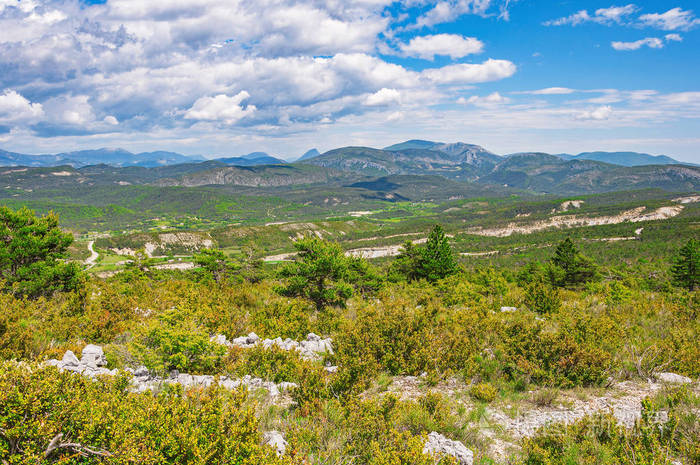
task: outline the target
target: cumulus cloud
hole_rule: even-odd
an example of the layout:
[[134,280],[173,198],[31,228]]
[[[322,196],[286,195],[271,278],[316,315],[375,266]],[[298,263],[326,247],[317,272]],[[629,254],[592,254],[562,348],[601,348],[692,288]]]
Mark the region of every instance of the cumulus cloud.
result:
[[[1,86],[13,90],[23,110],[11,113],[27,134],[34,133],[43,137],[84,134],[174,131],[181,135],[225,124],[231,133],[246,131],[266,134],[277,129],[307,131],[309,126],[323,121],[332,124],[351,116],[385,111],[389,104],[404,114],[406,109],[454,99],[450,87],[495,80],[512,75],[516,66],[507,61],[493,59],[481,64],[462,64],[423,72],[382,59],[378,47],[392,44],[401,55],[431,58],[442,55],[458,59],[483,50],[484,46],[478,39],[452,34],[435,34],[412,39],[409,33],[403,44],[393,38],[393,21],[417,5],[427,14],[438,4],[398,3],[392,0],[357,0],[350,2],[310,0],[180,0],[176,2],[128,0],[113,0],[100,4],[85,4],[77,0],[51,2],[0,0],[0,65],[4,71]],[[450,10],[443,19],[464,13],[483,14],[504,5],[501,0],[445,1]]]
[[589,111],[584,111],[578,112],[575,116],[576,119],[581,120],[586,120],[599,121],[606,120],[609,118],[613,111],[611,106],[605,105],[594,109]]
[[435,6],[417,19],[416,23],[416,27],[430,27],[439,24],[453,21],[459,17],[468,14],[485,15],[491,6],[491,0],[443,0],[438,2]]
[[663,30],[689,30],[700,24],[700,19],[695,17],[692,11],[684,10],[677,7],[660,14],[658,13],[644,14],[639,17],[639,21],[641,25],[655,28]]
[[461,58],[470,54],[476,54],[482,52],[484,44],[479,39],[453,34],[435,34],[437,35],[421,36],[412,38],[408,43],[404,43],[399,46],[400,50],[407,56],[419,57],[424,59],[433,60],[436,55],[442,55],[449,56],[454,59]]
[[32,121],[37,119],[44,115],[43,106],[39,103],[33,103],[20,94],[13,90],[7,89],[0,96],[0,122],[5,123],[15,123]]
[[399,91],[395,89],[383,88],[375,93],[368,95],[364,100],[364,104],[368,106],[380,106],[387,105],[395,103],[399,103],[401,96]]
[[430,81],[439,84],[468,84],[479,83],[503,79],[512,76],[516,71],[516,65],[507,60],[490,59],[480,64],[470,64],[464,63],[451,65],[440,68],[425,69],[421,74]]
[[213,97],[200,97],[185,113],[185,118],[188,119],[208,121],[219,121],[228,124],[233,124],[255,112],[256,108],[253,104],[244,107],[240,104],[251,96],[246,91],[242,91],[237,94],[230,97],[224,94],[217,95]]

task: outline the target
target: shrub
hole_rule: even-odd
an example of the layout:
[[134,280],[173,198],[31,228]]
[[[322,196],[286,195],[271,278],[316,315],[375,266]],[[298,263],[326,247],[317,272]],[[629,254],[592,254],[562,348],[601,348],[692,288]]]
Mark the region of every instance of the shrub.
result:
[[221,365],[223,356],[226,351],[225,347],[210,341],[209,335],[202,326],[198,325],[186,311],[178,307],[164,312],[154,321],[148,325],[141,336],[137,337],[132,345],[134,354],[149,368],[161,372],[167,372],[173,370],[195,374],[210,373],[216,373]]
[[498,393],[497,389],[489,383],[480,382],[474,385],[470,389],[470,395],[475,399],[480,401],[489,403],[493,401],[496,397]]
[[[12,464],[80,463],[85,464],[152,464],[233,463],[246,465],[290,463],[288,459],[279,459],[269,447],[262,446],[253,407],[246,406],[246,390],[230,392],[215,385],[204,390],[183,391],[177,388],[167,389],[159,394],[127,392],[128,377],[110,377],[94,380],[67,372],[60,373],[53,367],[27,366],[6,362],[0,364],[0,457]],[[58,447],[47,454],[47,446],[54,441]],[[105,457],[97,456],[94,452],[102,453]]]
[[542,280],[535,280],[528,284],[525,290],[524,304],[532,311],[542,314],[552,313],[558,311],[561,305],[561,298],[558,290]]

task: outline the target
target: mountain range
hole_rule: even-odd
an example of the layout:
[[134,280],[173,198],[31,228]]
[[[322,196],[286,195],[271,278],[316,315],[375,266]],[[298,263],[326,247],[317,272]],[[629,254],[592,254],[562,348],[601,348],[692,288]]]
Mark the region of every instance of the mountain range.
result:
[[[244,155],[229,157],[205,157],[201,155],[185,155],[174,152],[160,151],[133,153],[123,149],[101,148],[52,154],[32,155],[8,151],[0,149],[0,166],[13,166],[44,167],[66,165],[79,167],[96,164],[105,164],[116,167],[131,166],[153,167],[214,160],[233,166],[254,166],[272,164],[284,164],[289,162],[264,152],[254,152]],[[492,166],[504,158],[479,146],[460,142],[456,143],[443,143],[424,140],[411,140],[385,147],[381,151],[401,154],[396,160],[399,165],[407,163],[425,163],[439,165],[455,165],[465,163],[483,170],[485,166]],[[585,152],[577,155],[562,153],[553,155],[564,160],[591,160],[624,166],[684,164],[666,155],[653,155],[635,152]],[[313,147],[295,161],[306,161],[326,155],[333,155],[338,150],[346,150],[348,147],[329,151],[323,154]]]
[[[1,172],[0,180],[9,188],[29,189],[78,183],[85,186],[104,185],[215,186],[227,186],[306,189],[318,186],[367,189],[391,196],[392,179],[400,179],[404,190],[409,184],[436,185],[435,179],[451,180],[452,191],[475,192],[485,187],[521,192],[565,194],[577,194],[649,188],[658,188],[671,191],[700,191],[700,166],[680,164],[671,158],[631,152],[595,152],[573,155],[530,152],[500,156],[478,145],[463,143],[446,143],[418,140],[410,140],[381,149],[366,147],[343,147],[320,153],[315,149],[309,150],[297,162],[289,163],[263,152],[254,152],[243,156],[205,160],[201,157],[190,157],[171,152],[149,152],[134,154],[128,151],[104,149],[35,156],[0,151],[0,165],[12,165]],[[427,184],[418,179],[427,176],[431,179]],[[99,159],[100,165],[87,164]],[[617,164],[607,163],[608,157]],[[644,164],[651,160],[658,164]]]

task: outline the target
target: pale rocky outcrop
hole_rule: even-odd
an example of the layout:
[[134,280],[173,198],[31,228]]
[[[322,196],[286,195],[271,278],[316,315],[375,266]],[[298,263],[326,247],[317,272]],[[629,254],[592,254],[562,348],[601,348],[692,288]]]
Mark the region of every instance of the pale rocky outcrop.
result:
[[[217,381],[216,377],[209,375],[192,375],[175,371],[171,372],[169,377],[165,378],[153,376],[146,367],[141,366],[134,369],[130,368],[123,369],[132,375],[131,385],[133,391],[138,392],[149,390],[155,390],[166,384],[180,384],[185,388],[210,386]],[[120,370],[105,368],[106,362],[102,348],[94,345],[87,345],[82,352],[82,357],[79,361],[72,351],[67,351],[61,360],[48,360],[46,364],[55,366],[60,370],[66,370],[93,378],[102,375],[117,376]],[[236,389],[240,386],[245,386],[250,390],[264,389],[268,391],[270,396],[275,397],[297,386],[295,383],[283,382],[278,384],[258,378],[247,375],[238,379],[234,379],[224,376],[218,377],[218,384],[227,389]]]
[[691,378],[674,373],[668,372],[663,372],[655,375],[656,378],[659,382],[673,384],[689,384],[693,382]]
[[276,452],[278,456],[282,456],[286,453],[286,448],[288,444],[281,432],[275,430],[271,430],[263,433],[263,438],[264,444],[271,446]]
[[428,437],[428,439],[424,446],[423,451],[424,454],[439,457],[447,455],[455,458],[460,465],[473,465],[473,452],[464,446],[461,442],[451,440],[436,432],[431,432]]
[[276,346],[283,350],[294,350],[298,352],[301,358],[309,360],[320,360],[323,353],[333,354],[332,338],[323,338],[313,333],[309,333],[306,340],[302,341],[296,341],[288,338],[284,340],[280,337],[273,339],[262,339],[253,332],[245,336],[239,337],[229,341],[225,336],[220,334],[216,335],[210,339],[214,342],[231,347],[250,348],[261,346],[265,348]]

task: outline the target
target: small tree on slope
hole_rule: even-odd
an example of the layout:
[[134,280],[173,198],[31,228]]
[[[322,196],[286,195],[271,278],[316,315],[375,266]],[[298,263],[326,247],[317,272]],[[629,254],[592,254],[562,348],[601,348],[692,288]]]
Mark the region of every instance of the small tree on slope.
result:
[[25,208],[16,211],[4,206],[0,206],[0,279],[4,280],[6,288],[16,294],[34,297],[50,294],[58,290],[76,290],[82,281],[79,265],[63,261],[67,254],[67,249],[73,241],[72,235],[61,231],[57,214],[52,212],[45,216],[37,217],[33,211]]
[[676,286],[683,287],[691,291],[700,285],[700,242],[694,239],[690,239],[679,251],[678,255],[675,258],[671,270],[673,282]]
[[552,259],[552,263],[554,266],[552,280],[556,285],[562,286],[582,284],[595,278],[597,272],[595,264],[581,253],[570,238],[567,238],[559,243]]

